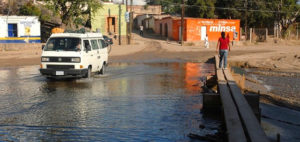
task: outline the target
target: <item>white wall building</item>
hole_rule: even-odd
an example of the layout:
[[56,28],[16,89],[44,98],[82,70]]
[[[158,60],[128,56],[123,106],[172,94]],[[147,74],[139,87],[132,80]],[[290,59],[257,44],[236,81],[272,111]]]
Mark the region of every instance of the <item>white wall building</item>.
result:
[[41,41],[41,25],[38,19],[38,17],[34,16],[0,16],[0,43],[40,43]]
[[145,19],[151,17],[147,14],[143,14],[145,15],[140,15],[136,16],[136,28],[138,28],[138,30],[141,25],[145,26],[145,22],[144,24],[143,22]]

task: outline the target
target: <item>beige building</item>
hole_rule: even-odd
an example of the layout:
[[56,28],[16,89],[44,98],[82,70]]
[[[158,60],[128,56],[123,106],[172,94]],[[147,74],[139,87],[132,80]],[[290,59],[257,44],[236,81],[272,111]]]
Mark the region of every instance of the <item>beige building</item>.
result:
[[166,14],[164,15],[152,15],[142,21],[143,25],[145,28],[146,29],[150,30],[155,31],[155,21],[161,20],[163,18],[169,17],[172,15]]
[[139,28],[142,25],[148,29],[150,28],[149,23],[145,23],[145,19],[147,19],[153,16],[154,15],[161,15],[162,11],[161,10],[161,5],[152,5],[148,6],[138,5],[134,5],[132,6],[128,6],[128,11],[132,10],[133,14],[134,23],[133,23],[135,28]]
[[153,15],[160,15],[162,11],[161,10],[161,5],[151,5],[147,6],[139,5],[135,5],[131,6],[128,6],[128,11],[132,10],[133,14],[133,18],[135,19],[137,15],[142,15],[146,14]]

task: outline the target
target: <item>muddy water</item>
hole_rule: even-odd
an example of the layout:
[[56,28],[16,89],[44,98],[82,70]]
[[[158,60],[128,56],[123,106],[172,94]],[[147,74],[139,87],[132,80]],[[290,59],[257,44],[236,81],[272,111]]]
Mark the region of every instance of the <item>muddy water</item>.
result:
[[[200,112],[202,105],[202,97],[201,92],[202,78],[212,73],[214,66],[209,64],[189,63],[166,63],[132,64],[116,63],[110,65],[105,76],[96,76],[91,79],[69,80],[48,80],[41,76],[38,71],[38,66],[33,66],[14,68],[0,68],[0,141],[191,141],[187,136],[190,133],[202,135],[215,133],[216,127],[220,124],[219,120],[204,118]],[[199,124],[208,125],[207,129],[199,130]]]

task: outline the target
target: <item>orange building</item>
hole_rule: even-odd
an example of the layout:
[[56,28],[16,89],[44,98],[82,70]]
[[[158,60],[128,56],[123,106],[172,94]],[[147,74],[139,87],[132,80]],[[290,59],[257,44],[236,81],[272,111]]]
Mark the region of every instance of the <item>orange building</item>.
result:
[[[223,30],[226,34],[226,35],[230,37],[230,40],[234,40],[239,41],[240,39],[240,20],[226,19],[212,19],[190,18],[185,18],[184,21],[184,31],[183,29],[184,38],[183,36],[184,41],[197,41],[204,40],[204,39],[206,35],[207,34],[210,41],[217,41],[221,34],[220,34]],[[180,40],[181,38],[181,21],[180,17],[167,17],[162,19],[158,20],[155,21],[155,30],[154,28],[155,33],[159,34],[162,36],[167,37],[170,39],[176,40]]]

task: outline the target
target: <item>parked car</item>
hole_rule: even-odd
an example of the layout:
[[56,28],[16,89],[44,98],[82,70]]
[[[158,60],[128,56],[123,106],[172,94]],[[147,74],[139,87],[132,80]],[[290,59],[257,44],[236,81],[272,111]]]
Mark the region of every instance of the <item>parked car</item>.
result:
[[88,33],[84,34],[72,33],[60,33],[58,34],[52,34],[43,49],[41,57],[41,66],[40,70],[41,74],[49,78],[72,77],[81,77],[90,78],[92,73],[97,73],[104,74],[108,59],[108,50],[103,37],[101,33]]
[[112,38],[107,37],[109,36],[103,35],[104,40],[111,45],[113,44],[113,42]]

